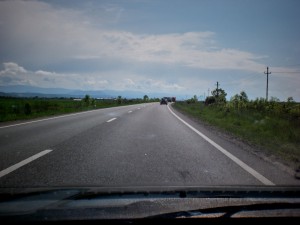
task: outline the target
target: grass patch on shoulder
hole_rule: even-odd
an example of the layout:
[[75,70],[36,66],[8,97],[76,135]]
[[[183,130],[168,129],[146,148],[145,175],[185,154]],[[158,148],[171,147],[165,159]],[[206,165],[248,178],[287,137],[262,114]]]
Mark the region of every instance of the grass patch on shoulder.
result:
[[200,102],[187,104],[186,102],[176,102],[173,107],[192,116],[229,132],[239,137],[248,142],[260,147],[269,153],[279,157],[285,161],[292,163],[293,166],[297,167],[300,163],[300,123],[299,119],[289,119],[283,116],[271,115],[255,110],[245,110],[241,111],[229,110],[216,106],[206,106]]

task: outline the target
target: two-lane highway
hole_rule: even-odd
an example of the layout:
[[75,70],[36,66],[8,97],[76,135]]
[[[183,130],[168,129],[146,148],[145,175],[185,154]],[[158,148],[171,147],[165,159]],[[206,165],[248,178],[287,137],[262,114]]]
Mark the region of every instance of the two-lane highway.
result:
[[159,103],[143,104],[103,109],[33,121],[26,123],[9,125],[0,127],[0,187],[97,186],[115,186],[119,187],[130,186],[178,186],[251,185],[299,185],[299,181],[284,171],[252,154],[242,150],[232,143],[215,136],[205,129],[174,110],[171,106],[160,105]]

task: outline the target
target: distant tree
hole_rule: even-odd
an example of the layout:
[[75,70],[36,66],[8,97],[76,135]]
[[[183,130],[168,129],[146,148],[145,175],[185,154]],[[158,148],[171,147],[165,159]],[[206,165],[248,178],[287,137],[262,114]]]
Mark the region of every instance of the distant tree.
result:
[[31,107],[29,103],[25,103],[24,109],[24,113],[27,115],[31,114]]
[[249,102],[248,97],[245,91],[241,91],[240,94],[235,94],[235,95],[231,97],[230,101],[231,103],[234,107],[234,108],[239,110],[247,107],[247,103]]
[[230,101],[234,103],[234,104],[238,104],[238,103],[240,99],[240,98],[239,94],[235,94],[235,95],[231,97]]
[[121,104],[122,102],[122,96],[118,96],[117,101],[118,104]]
[[197,96],[195,94],[193,97],[194,102],[197,102],[198,100]]
[[270,102],[280,102],[280,99],[276,97],[272,96],[271,95]]
[[198,100],[197,96],[195,94],[194,96],[186,101],[188,104],[192,103],[196,103]]
[[149,99],[148,95],[144,95],[143,99],[145,103],[146,102],[150,100]]
[[95,109],[96,107],[96,101],[93,97],[93,99],[91,99],[91,104]]
[[235,102],[248,102],[249,100],[247,95],[245,91],[241,91],[240,94],[235,94],[235,95],[231,97],[230,101]]
[[226,98],[227,94],[224,90],[220,88],[217,88],[211,92],[212,95],[215,99],[217,103],[226,102]]
[[205,105],[209,105],[212,104],[216,102],[216,100],[214,96],[208,96],[207,98],[206,96]]
[[247,95],[245,91],[241,91],[240,94],[239,98],[240,96],[240,101],[244,102],[248,102],[249,100]]
[[293,98],[294,97],[288,97],[287,100],[288,103],[294,103],[295,102]]
[[90,99],[91,99],[89,95],[87,94],[86,94],[83,100],[87,106],[90,104]]
[[17,114],[20,113],[20,108],[16,105],[12,105],[11,108],[13,113]]

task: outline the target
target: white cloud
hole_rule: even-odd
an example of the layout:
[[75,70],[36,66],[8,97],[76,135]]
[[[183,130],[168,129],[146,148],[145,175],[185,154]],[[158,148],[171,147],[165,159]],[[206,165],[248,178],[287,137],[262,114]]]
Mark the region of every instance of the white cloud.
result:
[[159,90],[163,90],[167,92],[173,91],[177,92],[185,89],[184,87],[178,84],[174,83],[163,82],[160,80],[148,79],[142,82],[143,87],[144,86],[151,89]]
[[41,70],[33,71],[27,70],[17,64],[13,62],[8,62],[3,64],[4,69],[0,71],[0,85],[6,85],[4,86],[15,85],[29,85],[41,87],[50,87],[73,88],[82,88],[86,87],[93,88],[98,88],[108,83],[106,80],[97,79],[94,77],[83,76],[79,74],[69,74],[50,72]]
[[7,63],[3,63],[4,70],[2,71],[0,71],[0,75],[3,74],[9,74],[13,75],[26,73],[27,71],[22,67],[15,63],[11,62],[5,62]]
[[11,85],[29,85],[48,88],[64,88],[71,89],[94,90],[101,90],[105,89],[118,90],[131,90],[160,92],[179,91],[186,89],[184,87],[176,83],[170,83],[166,81],[150,79],[145,75],[125,74],[115,74],[105,73],[87,74],[59,73],[41,70],[33,71],[27,70],[15,63],[11,62],[7,63],[3,63],[4,69],[0,73],[0,85],[8,86]]
[[9,84],[14,85],[18,84],[23,85],[35,85],[35,84],[34,80],[30,79],[30,76],[27,70],[24,69],[24,68],[13,62],[5,62],[7,63],[3,63],[3,69],[4,70],[0,71],[0,84],[3,85]]
[[[0,63],[3,63],[3,69],[0,73],[0,85],[27,84],[43,87],[57,87],[83,89],[111,89],[122,90],[126,89],[135,90],[162,91],[194,93],[201,92],[214,88],[214,83],[223,76],[224,70],[228,71],[237,70],[263,75],[265,67],[260,61],[268,56],[232,48],[227,48],[216,41],[219,33],[208,31],[197,31],[177,33],[155,34],[143,34],[120,30],[109,30],[106,25],[118,22],[124,10],[115,5],[108,5],[95,9],[100,15],[96,20],[83,10],[82,11],[58,7],[54,7],[47,3],[38,1],[0,1]],[[279,97],[283,92],[296,98],[300,96],[298,86],[299,76],[292,73],[278,74],[273,72],[270,82],[270,91],[277,90],[274,95]],[[253,93],[260,91],[263,95],[265,84],[238,78],[235,85],[251,88]],[[182,73],[172,71],[160,72],[156,67],[169,68],[180,68]],[[200,74],[207,70],[222,74],[218,78]],[[82,62],[92,62],[100,65],[91,73],[88,66]],[[83,63],[79,73],[68,64],[77,65]],[[296,71],[273,67],[271,70],[291,72]],[[60,72],[54,68],[64,67],[64,72]],[[105,69],[100,68],[103,62]],[[283,75],[287,79],[280,79]]]
[[41,70],[39,70],[35,72],[36,75],[45,76],[51,76],[55,75],[55,73]]
[[[29,1],[5,1],[0,3],[0,27],[4,35],[1,39],[1,47],[3,54],[12,54],[15,61],[22,62],[28,64],[44,65],[60,63],[73,59],[109,59],[113,61],[117,59],[125,61],[158,63],[165,64],[173,64],[196,68],[207,69],[232,69],[256,71],[260,71],[264,66],[256,61],[260,56],[247,52],[239,50],[222,48],[217,46],[214,39],[216,34],[212,32],[194,32],[163,34],[152,35],[144,34],[136,34],[128,31],[102,29],[92,25],[96,22],[87,22],[89,19],[83,11],[82,12],[69,9],[55,8],[48,4],[43,2]],[[103,7],[104,12],[108,10],[117,11],[123,11],[114,7]]]
[[[159,77],[157,79],[151,78],[145,74],[134,74],[121,71],[116,73],[115,71],[90,74],[62,73],[52,72],[41,70],[31,71],[13,62],[3,63],[3,68],[0,72],[0,85],[6,86],[13,85],[28,85],[40,87],[51,88],[81,89],[84,90],[103,90],[107,89],[114,90],[125,90],[140,91],[156,93],[168,93],[186,95],[207,95],[207,90],[209,87],[211,92],[214,88],[214,77],[206,76],[192,76],[187,79],[183,76],[172,80],[171,76],[165,78]],[[221,81],[221,86],[228,94],[229,98],[244,89],[249,97],[253,99],[257,97],[265,97],[265,86],[266,78],[263,73],[258,74],[249,72],[247,76],[240,76],[236,74],[229,79]],[[275,96],[285,101],[289,96],[293,96],[296,101],[299,101],[300,91],[299,87],[300,77],[298,76],[292,78],[290,73],[284,74],[272,73],[269,77],[269,96]]]

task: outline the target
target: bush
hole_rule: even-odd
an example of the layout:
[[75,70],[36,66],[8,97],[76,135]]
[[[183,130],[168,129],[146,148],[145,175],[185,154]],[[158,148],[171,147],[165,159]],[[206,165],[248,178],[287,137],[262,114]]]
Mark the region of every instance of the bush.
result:
[[31,107],[29,103],[25,103],[24,110],[24,114],[27,115],[31,114]]
[[216,101],[215,97],[213,96],[208,96],[205,101],[205,105],[209,105],[215,103]]

